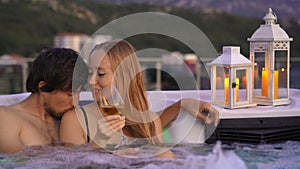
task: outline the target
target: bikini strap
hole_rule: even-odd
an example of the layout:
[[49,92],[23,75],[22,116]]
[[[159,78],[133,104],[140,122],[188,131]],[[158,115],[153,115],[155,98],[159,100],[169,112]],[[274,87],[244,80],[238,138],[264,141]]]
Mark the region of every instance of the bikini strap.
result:
[[80,107],[84,115],[85,121],[87,132],[87,141],[89,144],[90,140],[90,135],[88,121],[87,114],[84,108],[82,107]]

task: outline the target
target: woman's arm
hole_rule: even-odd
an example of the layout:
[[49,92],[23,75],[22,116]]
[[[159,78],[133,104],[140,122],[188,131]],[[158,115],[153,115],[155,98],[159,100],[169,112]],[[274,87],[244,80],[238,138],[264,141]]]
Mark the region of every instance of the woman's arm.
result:
[[176,119],[177,116],[180,110],[181,106],[181,101],[182,100],[178,101],[172,105],[163,110],[157,113],[159,114],[162,128],[163,128],[169,124],[171,122]]
[[213,122],[214,122],[215,127],[218,124],[219,120],[219,112],[211,106],[211,104],[207,102],[196,100],[198,99],[185,98],[178,101],[160,112],[159,111],[161,122],[162,127],[166,126],[171,122],[176,119],[181,108],[185,109],[185,110],[193,116],[209,124]]
[[183,108],[194,117],[200,119],[207,124],[211,124],[212,123],[216,126],[218,125],[219,121],[219,111],[213,107],[210,103],[204,101],[200,101],[196,99],[187,98],[182,100],[181,99]]
[[157,141],[160,143],[163,143],[162,130],[163,126],[162,125],[161,119],[160,117],[156,117],[154,121],[155,131],[154,135],[157,137]]

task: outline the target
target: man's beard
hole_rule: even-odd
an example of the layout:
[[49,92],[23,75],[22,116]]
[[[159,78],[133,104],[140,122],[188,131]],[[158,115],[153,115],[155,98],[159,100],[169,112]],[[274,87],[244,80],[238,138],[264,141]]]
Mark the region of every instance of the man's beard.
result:
[[74,109],[74,106],[61,112],[56,112],[46,103],[44,103],[44,108],[45,110],[49,115],[55,119],[60,120],[61,120],[61,119],[64,114],[65,113],[69,111]]

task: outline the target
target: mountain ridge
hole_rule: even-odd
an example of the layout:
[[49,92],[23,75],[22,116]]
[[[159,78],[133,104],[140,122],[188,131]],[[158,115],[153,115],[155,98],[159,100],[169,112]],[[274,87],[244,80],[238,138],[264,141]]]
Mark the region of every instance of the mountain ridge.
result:
[[154,5],[163,5],[183,8],[190,9],[197,11],[216,12],[223,12],[245,16],[254,17],[263,17],[269,8],[272,8],[274,12],[278,15],[284,20],[292,18],[296,19],[300,24],[300,12],[298,12],[300,7],[300,1],[298,0],[250,0],[252,1],[246,0],[91,0],[97,2],[101,2],[121,4],[128,3],[142,3]]
[[[53,45],[53,39],[56,34],[64,32],[77,32],[91,35],[100,28],[106,24],[120,17],[135,13],[144,12],[163,12],[178,16],[190,22],[196,26],[203,32],[204,32],[211,41],[217,51],[221,51],[223,45],[236,45],[241,47],[241,52],[247,55],[249,46],[247,40],[263,22],[262,17],[253,18],[249,17],[238,16],[220,12],[195,11],[178,8],[155,5],[135,4],[124,4],[120,5],[104,3],[96,3],[90,0],[77,0],[73,1],[69,0],[62,1],[56,0],[0,0],[0,19],[1,23],[0,32],[0,55],[7,53],[15,53],[27,57],[35,57],[38,52],[45,46]],[[157,35],[137,35],[128,39],[138,50],[146,48],[156,47],[171,51],[191,52],[191,50],[175,39],[170,38]],[[290,25],[282,24],[281,19],[279,19],[280,24],[284,30],[286,30],[290,37],[294,38],[291,49],[291,56],[300,56],[300,41],[297,37],[300,33],[300,26],[296,21],[292,21]]]

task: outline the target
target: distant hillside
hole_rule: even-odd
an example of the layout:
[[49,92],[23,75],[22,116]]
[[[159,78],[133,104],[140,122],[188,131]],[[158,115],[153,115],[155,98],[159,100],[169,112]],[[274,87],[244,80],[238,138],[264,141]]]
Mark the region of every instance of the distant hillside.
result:
[[[212,42],[217,51],[221,51],[222,46],[227,45],[236,45],[241,46],[242,53],[248,55],[249,46],[247,39],[262,23],[262,17],[256,18],[244,17],[218,12],[193,11],[184,9],[156,5],[134,4],[127,4],[122,5],[102,3],[96,3],[92,1],[82,0],[66,0],[62,1],[56,0],[0,0],[0,20],[1,24],[0,31],[0,55],[7,53],[14,53],[22,55],[26,57],[33,57],[45,46],[52,46],[54,36],[59,33],[64,32],[80,32],[90,35],[104,25],[122,16],[139,12],[156,11],[170,13],[188,20],[204,32]],[[135,36],[128,39],[137,49],[156,47],[171,51],[191,52],[192,51],[180,42],[168,37],[148,34]],[[280,24],[294,40],[292,43],[292,56],[300,56],[300,38],[298,38],[300,34],[300,27],[296,20],[291,20],[289,25]]]
[[154,4],[159,5],[157,4],[196,10],[194,11],[204,11],[209,12],[216,11],[220,11],[228,13],[246,16],[262,17],[266,12],[268,8],[273,8],[277,15],[278,15],[284,20],[291,18],[297,19],[300,23],[300,14],[299,10],[300,6],[300,0],[92,0],[98,2],[107,2],[120,4],[127,3],[139,3]]

